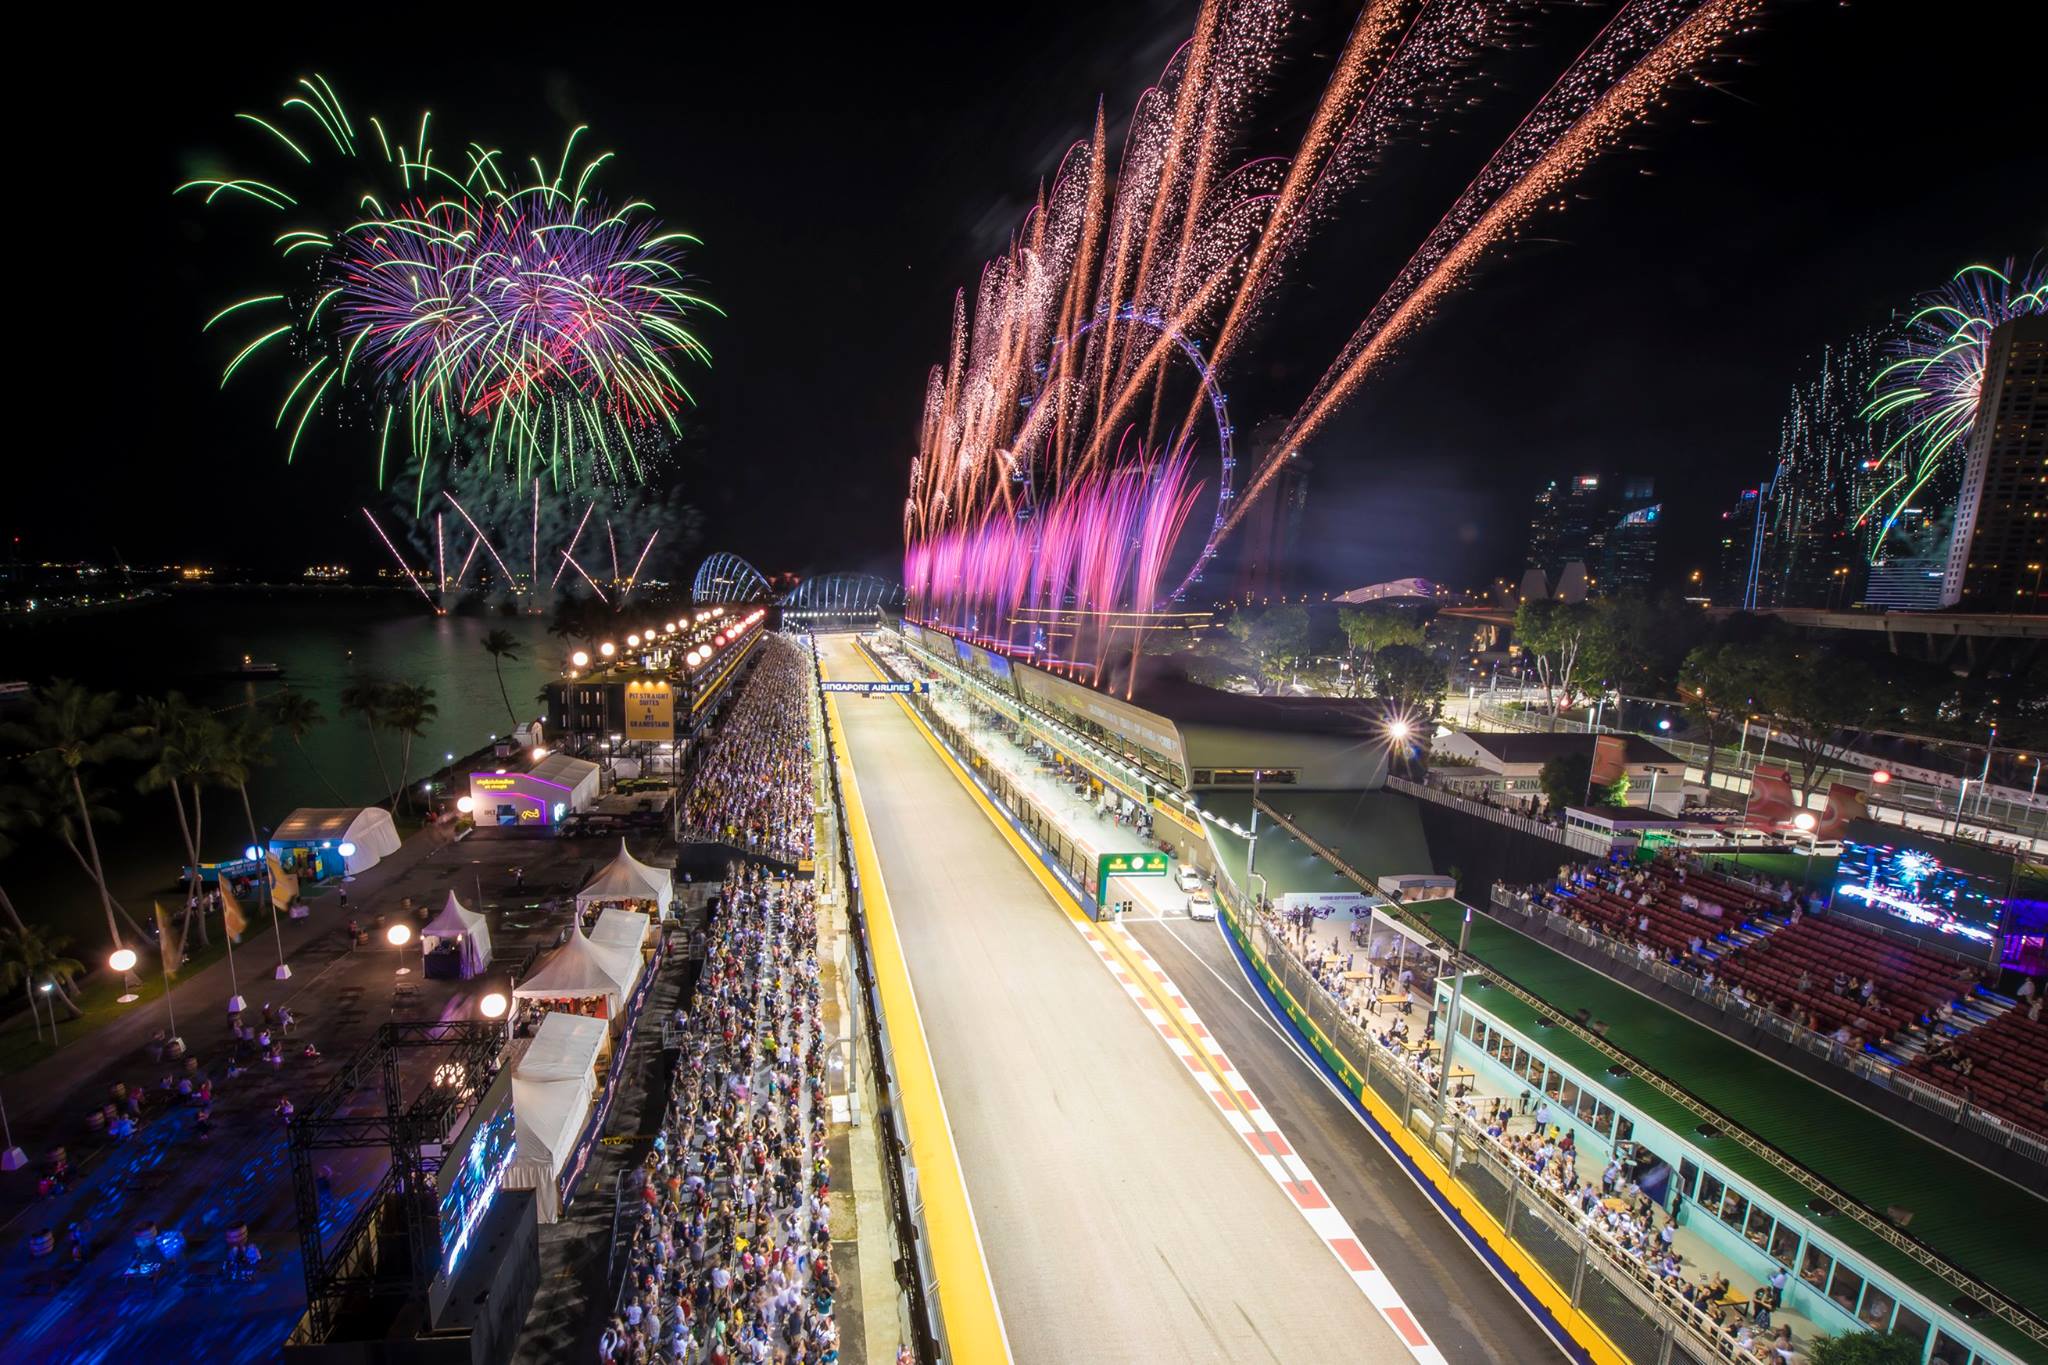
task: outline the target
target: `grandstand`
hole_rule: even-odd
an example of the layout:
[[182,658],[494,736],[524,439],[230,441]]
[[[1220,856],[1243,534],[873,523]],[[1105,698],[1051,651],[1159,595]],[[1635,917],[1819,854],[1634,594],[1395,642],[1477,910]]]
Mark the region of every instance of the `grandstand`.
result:
[[[1760,1282],[1780,1266],[1794,1278],[1788,1310],[1816,1330],[1840,1333],[1882,1322],[1921,1341],[1929,1359],[1993,1362],[2047,1358],[2048,1261],[2038,1251],[2040,1169],[2006,1151],[2016,1175],[2002,1175],[1625,983],[1625,968],[1598,969],[1502,922],[1480,917],[1470,929],[1466,1004],[1482,1027],[1460,1023],[1459,1055],[1481,1034],[1493,1055],[1472,1058],[1481,1082],[1534,1073],[1578,1111],[1624,1115],[1637,1143],[1663,1160],[1693,1259]],[[1967,1077],[1978,1105],[2038,1128],[2048,1032],[1954,960],[1843,918],[1795,914],[1790,890],[1666,864],[1571,870],[1545,891],[1552,918],[1602,935],[1627,961],[1642,953],[1666,970],[1681,962],[1790,1017],[1813,1017],[1934,1085],[1957,1086],[1956,1059],[1975,1057]],[[1285,890],[1371,889],[1378,876],[1428,865],[1422,828],[1403,798],[1388,794],[1286,792],[1261,801],[1255,891],[1278,898]],[[1244,888],[1251,803],[1209,797],[1203,806],[1223,881]],[[1448,900],[1394,908],[1446,948],[1457,942],[1463,904]],[[1600,1151],[1601,1133],[1588,1130],[1581,1142]]]

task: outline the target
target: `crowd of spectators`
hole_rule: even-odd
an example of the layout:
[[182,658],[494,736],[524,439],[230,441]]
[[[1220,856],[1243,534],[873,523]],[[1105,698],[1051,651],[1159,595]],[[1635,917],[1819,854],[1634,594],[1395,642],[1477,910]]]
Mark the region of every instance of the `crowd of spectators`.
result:
[[[1454,1070],[1446,1099],[1467,1137],[1483,1142],[1557,1213],[1575,1223],[1697,1331],[1717,1341],[1724,1359],[1760,1365],[1791,1365],[1803,1359],[1789,1323],[1772,1321],[1784,1299],[1782,1274],[1744,1294],[1723,1275],[1694,1271],[1676,1244],[1676,1223],[1636,1181],[1637,1173],[1618,1155],[1596,1173],[1582,1172],[1574,1130],[1546,1097],[1525,1092],[1515,1099],[1479,1093],[1473,1073],[1461,1067]],[[1407,966],[1369,959],[1365,976],[1358,977],[1357,957],[1334,935],[1317,932],[1314,924],[1261,905],[1259,918],[1270,942],[1277,943],[1340,1011],[1393,1060],[1418,1075],[1427,1091],[1437,1090],[1442,1066],[1429,988]],[[1381,992],[1365,1004],[1357,999],[1361,983]],[[1418,990],[1423,999],[1392,1003],[1395,996],[1407,997]]]
[[801,646],[772,633],[764,639],[753,670],[707,748],[684,800],[684,824],[695,834],[791,863],[811,856],[814,837],[810,769],[812,758],[805,684],[810,661]]
[[632,1232],[621,1310],[600,1338],[599,1358],[608,1365],[828,1365],[838,1358],[828,1207],[830,1166],[826,1151],[825,1043],[821,1021],[815,907],[811,884],[736,866],[729,870],[709,933],[703,969],[687,1006],[677,1013],[681,1035],[670,1105],[639,1175],[641,1207]]

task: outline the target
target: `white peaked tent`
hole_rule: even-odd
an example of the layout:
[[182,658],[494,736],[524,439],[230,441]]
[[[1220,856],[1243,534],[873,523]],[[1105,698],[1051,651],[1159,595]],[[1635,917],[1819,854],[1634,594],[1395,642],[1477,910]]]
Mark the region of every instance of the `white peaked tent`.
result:
[[591,905],[635,901],[654,902],[662,919],[668,917],[673,893],[671,872],[667,869],[652,867],[633,858],[622,837],[618,856],[594,877],[576,896],[579,912]]
[[595,1089],[595,1066],[604,1046],[606,1026],[603,1020],[561,1012],[547,1015],[525,1052],[513,1067],[512,1093],[517,1135],[516,1154],[504,1182],[507,1187],[535,1189],[539,1221],[551,1223],[559,1218],[559,1174],[571,1159],[576,1139],[592,1106]]
[[300,847],[332,846],[337,852],[342,844],[350,844],[354,850],[343,857],[348,875],[358,875],[400,849],[401,842],[390,812],[373,806],[354,808],[303,808],[292,811],[272,832],[271,847],[276,850]]
[[485,915],[463,908],[451,890],[444,907],[421,931],[422,951],[429,953],[443,946],[446,941],[455,940],[461,948],[461,978],[468,979],[481,973],[491,964],[492,946]]
[[612,953],[594,946],[579,930],[572,927],[566,941],[545,958],[534,974],[514,987],[514,996],[523,999],[585,999],[604,996],[606,1017],[616,1017],[631,978],[621,979],[621,967]]
[[644,967],[644,947],[651,933],[652,921],[648,914],[626,910],[617,906],[609,906],[602,910],[589,935],[592,946],[616,963],[621,973],[625,994],[629,997]]

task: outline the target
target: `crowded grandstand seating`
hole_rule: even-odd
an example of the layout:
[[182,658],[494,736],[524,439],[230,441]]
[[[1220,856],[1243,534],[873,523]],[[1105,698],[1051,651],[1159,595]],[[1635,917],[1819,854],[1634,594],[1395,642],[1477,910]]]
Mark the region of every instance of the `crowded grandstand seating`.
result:
[[1848,1029],[1848,1041],[1881,1045],[1901,1042],[1909,1054],[1919,1045],[1904,1036],[1916,1030],[1928,1037],[1947,1029],[1947,1012],[1976,990],[1975,974],[1938,955],[1888,939],[1852,921],[1808,916],[1789,885],[1770,892],[1675,860],[1663,860],[1644,866],[1609,862],[1564,869],[1552,888],[1538,897],[1549,911],[1570,915],[1661,959],[1742,990],[1745,1000],[1793,1017],[1822,1033]]
[[[1805,917],[1776,929],[1718,965],[1723,978],[1746,986],[1750,994],[1762,1000],[1776,999],[1820,1017],[1824,1031],[1845,1025],[1871,1042],[1883,1042],[1961,999],[1975,987],[1975,975],[1948,959],[1880,936],[1850,921]],[[1874,990],[1866,1000],[1855,989],[1837,990],[1842,983],[1874,982]]]
[[2011,1008],[1991,1023],[1945,1040],[1916,1059],[1907,1067],[1910,1075],[1933,1086],[1966,1097],[1978,1107],[2021,1126],[2038,1129],[2048,1126],[2048,1020],[2030,1017],[2025,1009]]
[[1769,904],[1757,892],[1730,881],[1660,863],[1637,869],[1596,864],[1574,870],[1553,895],[1570,904],[1553,903],[1552,909],[1576,910],[1606,932],[1641,942],[1675,955],[1687,952],[1696,937],[1711,956],[1732,951],[1760,931],[1755,921]]

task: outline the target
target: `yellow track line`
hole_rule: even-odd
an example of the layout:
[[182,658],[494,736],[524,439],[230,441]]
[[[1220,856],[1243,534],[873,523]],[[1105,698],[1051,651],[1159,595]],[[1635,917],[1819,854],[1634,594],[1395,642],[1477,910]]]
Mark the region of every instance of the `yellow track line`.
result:
[[848,832],[854,846],[883,1016],[891,1024],[890,1039],[911,1159],[917,1170],[947,1356],[963,1365],[1010,1361],[1011,1351],[932,1059],[930,1049],[855,774],[835,696],[827,694],[823,699],[832,719],[832,742],[844,780]]
[[[896,695],[894,700],[1040,884],[1055,906],[1077,925],[1092,925],[1081,905],[984,793],[904,697]],[[1110,947],[1134,979],[1139,981],[1155,1004],[1237,1109],[1255,1127],[1259,1126],[1208,1049],[1157,980],[1137,961],[1121,940],[1122,936],[1106,927],[1097,931],[1099,938]],[[886,675],[867,654],[864,647],[858,646],[865,662],[879,680],[888,680]]]

